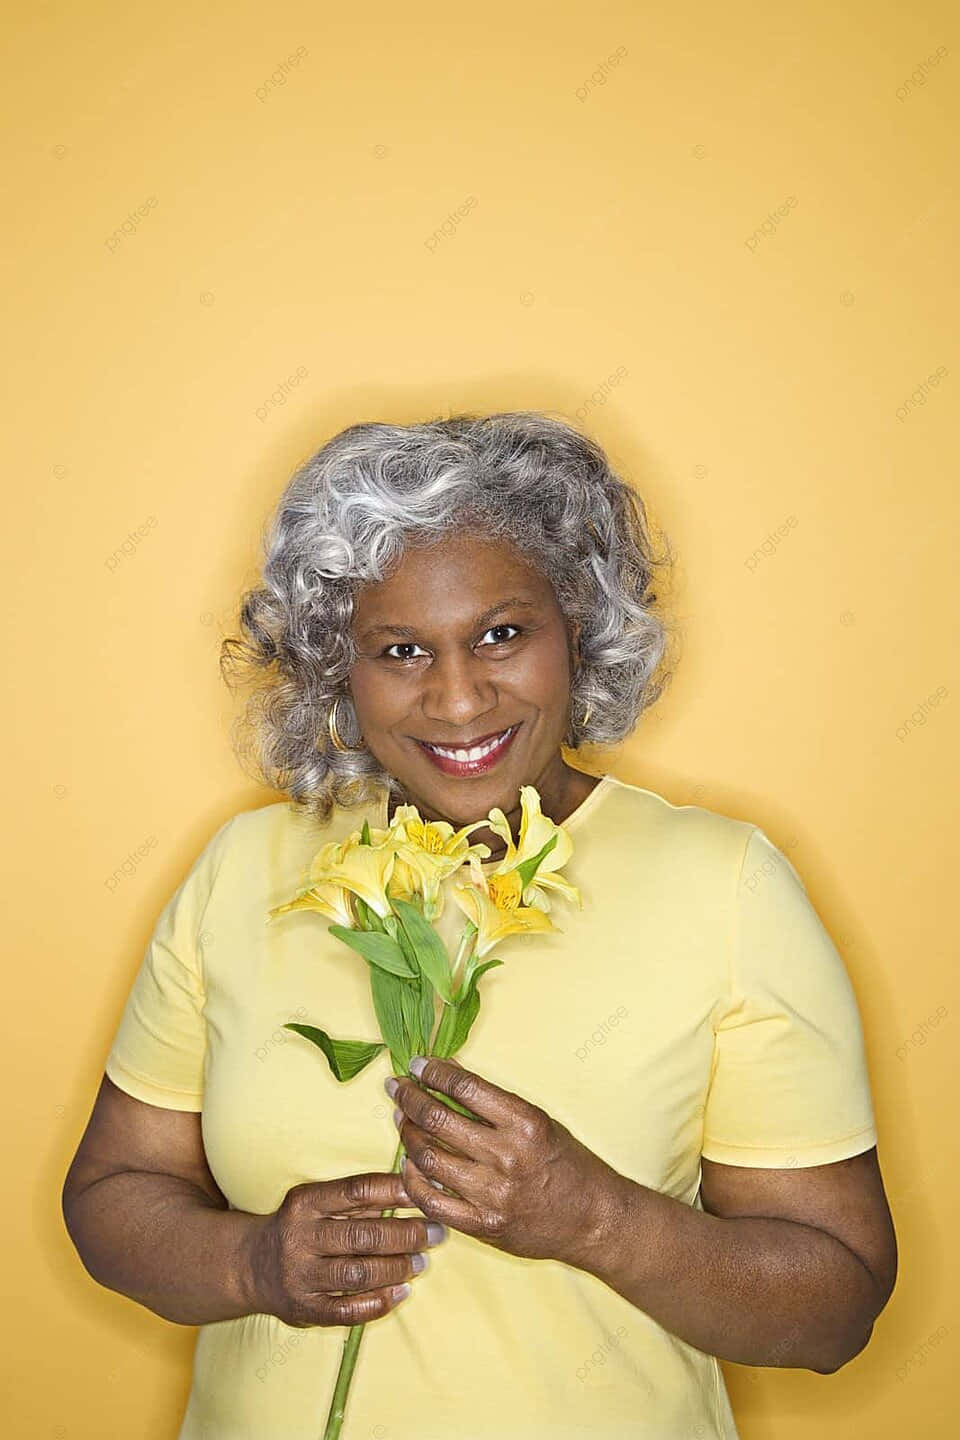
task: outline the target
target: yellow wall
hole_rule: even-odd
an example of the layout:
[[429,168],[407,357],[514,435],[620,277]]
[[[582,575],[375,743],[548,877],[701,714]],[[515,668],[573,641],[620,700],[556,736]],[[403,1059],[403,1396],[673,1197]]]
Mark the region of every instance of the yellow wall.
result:
[[4,1054],[11,1110],[5,1194],[7,1434],[69,1439],[172,1436],[187,1392],[193,1334],[90,1282],[62,1230],[58,1199],[129,985],[158,911],[213,830],[234,811],[278,798],[243,777],[228,746],[232,702],[217,674],[217,648],[240,589],[256,571],[259,530],[292,467],[338,429],[361,418],[412,421],[457,409],[548,408],[583,422],[637,484],[680,554],[676,592],[685,645],[672,687],[623,750],[582,764],[759,823],[793,860],[848,963],[864,1015],[886,1180],[901,1242],[901,1280],[866,1352],[834,1376],[725,1367],[744,1440],[944,1435],[959,1338],[950,1286],[956,1282],[955,968],[957,663],[955,570],[957,135],[960,52],[956,8],[945,3],[775,6],[528,3],[394,5],[49,3],[9,15],[2,96],[8,134],[5,412],[14,441],[5,479],[6,837],[3,864],[13,897]]

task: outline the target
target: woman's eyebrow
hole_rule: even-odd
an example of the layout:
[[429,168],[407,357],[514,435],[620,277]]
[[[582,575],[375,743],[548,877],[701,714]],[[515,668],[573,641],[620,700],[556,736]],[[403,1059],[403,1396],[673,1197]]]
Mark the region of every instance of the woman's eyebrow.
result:
[[[512,597],[499,602],[476,618],[473,624],[479,626],[491,619],[505,609],[512,608],[522,608],[533,609],[537,608],[535,602],[519,597]],[[390,633],[413,637],[417,634],[416,628],[385,623],[370,627],[361,634],[361,640],[367,640],[381,633]]]

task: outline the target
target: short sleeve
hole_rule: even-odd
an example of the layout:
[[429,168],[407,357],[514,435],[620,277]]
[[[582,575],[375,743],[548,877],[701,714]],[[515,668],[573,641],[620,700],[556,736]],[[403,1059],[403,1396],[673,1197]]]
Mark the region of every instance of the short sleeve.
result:
[[730,946],[728,994],[715,1013],[715,1042],[711,1080],[705,1105],[702,1153],[707,1159],[734,1165],[777,1168],[817,1166],[850,1157],[875,1146],[877,1139],[861,1021],[853,988],[842,959],[808,897],[802,881],[787,857],[755,826],[747,839],[738,878]]
[[160,913],[130,991],[104,1067],[108,1078],[133,1097],[164,1108],[192,1111],[202,1110],[206,1029],[203,1013],[205,999],[201,950],[202,921],[222,859],[233,817],[214,834]]

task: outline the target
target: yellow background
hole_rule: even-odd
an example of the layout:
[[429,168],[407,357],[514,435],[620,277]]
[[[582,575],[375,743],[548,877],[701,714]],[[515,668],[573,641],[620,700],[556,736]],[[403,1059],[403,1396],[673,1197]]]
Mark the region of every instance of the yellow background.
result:
[[834,1376],[725,1366],[743,1440],[948,1434],[958,1360],[955,1082],[957,606],[955,597],[958,199],[955,164],[960,54],[956,9],[944,3],[775,6],[534,3],[337,7],[224,3],[130,7],[33,3],[8,18],[2,101],[7,145],[5,415],[12,440],[5,480],[6,819],[3,870],[9,891],[5,1061],[7,1077],[5,1432],[32,1438],[173,1437],[187,1391],[194,1334],[93,1283],[69,1243],[59,1212],[60,1185],[87,1118],[123,1003],[157,913],[217,826],[237,810],[279,798],[246,779],[229,750],[230,699],[216,661],[239,592],[257,573],[259,532],[293,466],[343,426],[365,418],[409,422],[460,410],[545,408],[582,424],[638,487],[679,553],[674,601],[684,649],[669,691],[618,753],[585,752],[579,764],[757,823],[792,859],[847,962],[864,1017],[886,1181],[900,1241],[900,1281],[866,1351]]

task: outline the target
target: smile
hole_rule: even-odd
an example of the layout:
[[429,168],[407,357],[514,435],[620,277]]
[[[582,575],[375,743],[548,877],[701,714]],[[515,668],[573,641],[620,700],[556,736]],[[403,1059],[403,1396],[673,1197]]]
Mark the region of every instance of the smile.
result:
[[448,774],[462,776],[484,773],[496,765],[509,748],[519,727],[518,723],[481,744],[468,748],[436,746],[420,740],[415,741],[438,768]]

